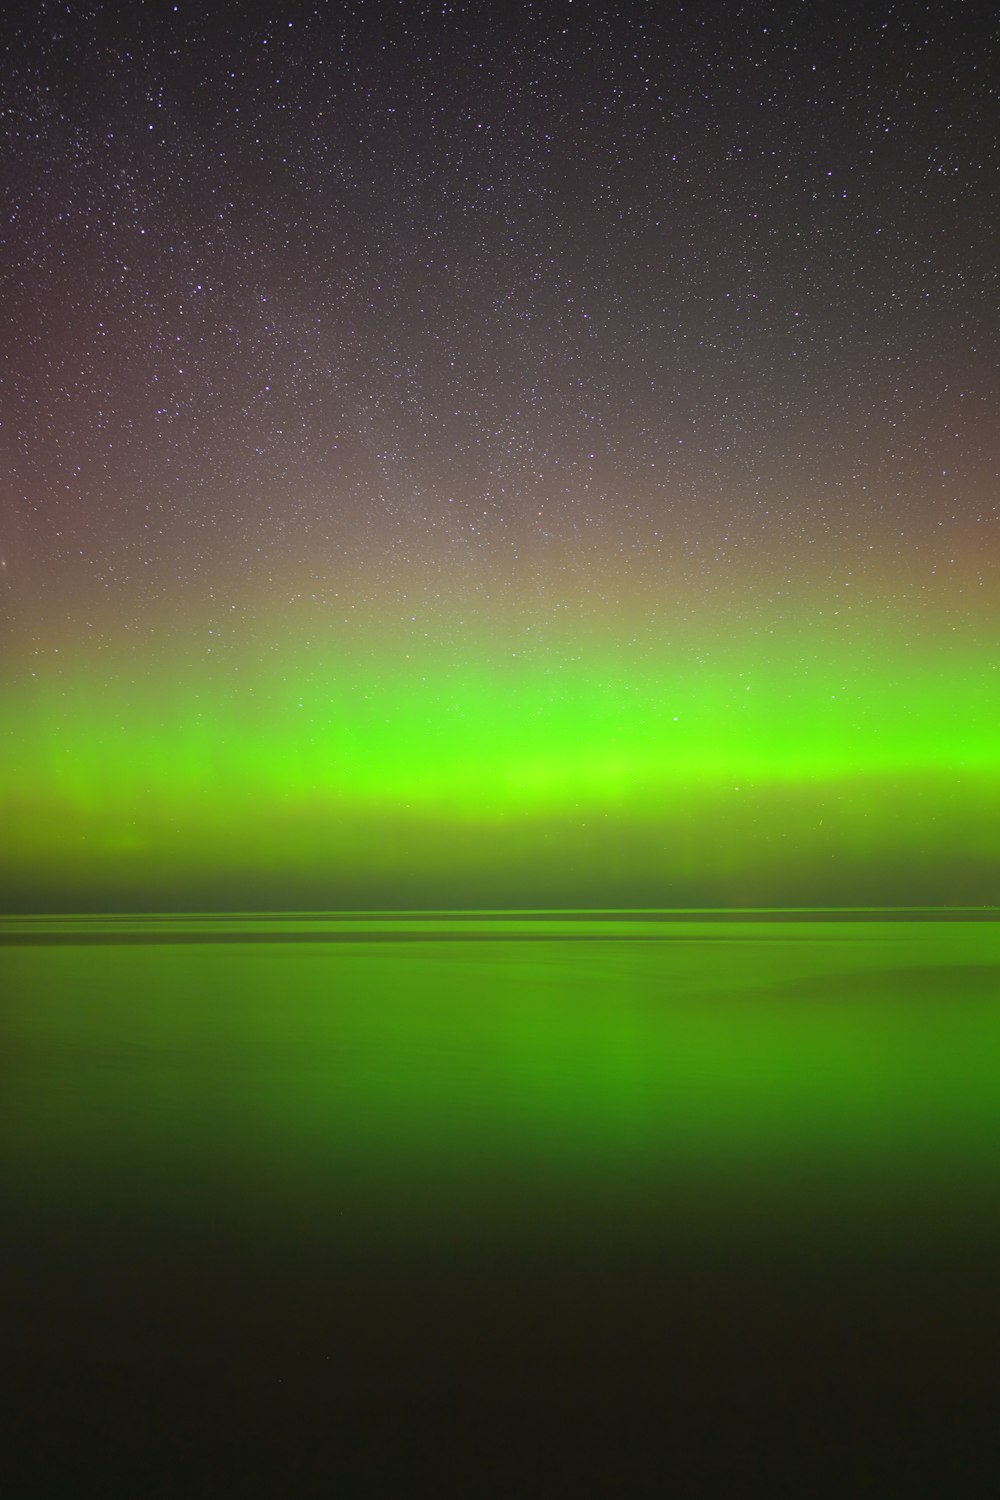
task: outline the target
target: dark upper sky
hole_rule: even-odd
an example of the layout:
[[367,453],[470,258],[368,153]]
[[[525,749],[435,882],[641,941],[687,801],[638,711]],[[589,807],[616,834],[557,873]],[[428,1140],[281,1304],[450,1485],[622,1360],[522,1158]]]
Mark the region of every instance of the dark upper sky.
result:
[[742,544],[752,564],[780,547],[795,563],[820,544],[848,554],[936,528],[965,537],[995,502],[997,57],[988,6],[932,5],[349,5],[33,4],[19,9],[4,46],[3,545],[8,571],[79,600],[156,598],[324,555],[355,556],[386,572],[413,556],[453,568],[607,531],[641,550],[667,539],[691,555]]

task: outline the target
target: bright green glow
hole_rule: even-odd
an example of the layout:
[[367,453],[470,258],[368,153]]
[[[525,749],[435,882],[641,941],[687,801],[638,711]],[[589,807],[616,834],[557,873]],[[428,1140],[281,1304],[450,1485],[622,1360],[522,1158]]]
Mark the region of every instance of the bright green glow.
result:
[[[995,1166],[1000,1130],[996,1077],[1000,1054],[1000,930],[995,922],[643,922],[650,943],[629,940],[640,924],[623,918],[609,942],[605,922],[545,922],[541,942],[503,942],[498,931],[523,932],[527,923],[485,924],[479,941],[434,942],[458,923],[427,922],[420,942],[370,940],[421,928],[401,921],[355,926],[368,942],[207,944],[77,947],[0,945],[0,1047],[16,1061],[4,1093],[0,1164],[7,1194],[67,1214],[106,1214],[109,1198],[135,1213],[251,1213],[267,1233],[328,1223],[339,1237],[438,1234],[446,1222],[492,1237],[568,1233],[571,1212],[619,1237],[629,1222],[689,1231],[718,1219],[728,1235],[742,1214],[785,1235],[789,1219],[817,1213],[857,1238],[904,1206],[935,1224],[945,1202],[965,1200],[968,1212],[996,1214]],[[160,921],[159,932],[190,930],[191,923]]]
[[433,904],[562,901],[569,904],[794,901],[991,900],[999,853],[991,829],[1000,810],[1000,712],[995,655],[967,639],[936,657],[897,639],[840,649],[790,633],[753,650],[601,649],[592,642],[584,654],[527,645],[517,652],[472,640],[457,651],[425,643],[394,656],[385,641],[338,659],[336,642],[323,652],[286,650],[280,668],[221,658],[195,670],[185,653],[178,663],[68,667],[56,681],[14,683],[5,693],[6,729],[0,745],[6,885],[36,890],[36,905],[73,905],[75,893],[132,890],[140,905],[184,895],[199,904],[198,884],[256,870],[262,883],[220,904],[282,906],[281,880],[299,879],[286,904],[342,905],[354,890],[360,904]]

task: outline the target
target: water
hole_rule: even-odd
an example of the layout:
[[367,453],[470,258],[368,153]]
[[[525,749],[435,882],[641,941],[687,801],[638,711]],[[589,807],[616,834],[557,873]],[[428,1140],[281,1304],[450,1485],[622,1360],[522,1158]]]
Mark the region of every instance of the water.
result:
[[922,1493],[934,1446],[941,1482],[977,1494],[997,1390],[991,1352],[1000,1324],[993,1263],[1000,1244],[1000,928],[984,913],[843,914],[493,914],[25,919],[0,924],[0,1170],[8,1221],[1,1264],[12,1318],[6,1341],[25,1495],[79,1494],[79,1475],[106,1494],[556,1494],[660,1494],[680,1465],[694,1494],[833,1493]]

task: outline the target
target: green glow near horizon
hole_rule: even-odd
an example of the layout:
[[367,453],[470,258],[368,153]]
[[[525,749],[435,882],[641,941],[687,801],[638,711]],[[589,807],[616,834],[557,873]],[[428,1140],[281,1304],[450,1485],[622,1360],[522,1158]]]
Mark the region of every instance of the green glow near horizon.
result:
[[[738,904],[771,899],[811,863],[817,876],[803,899],[824,898],[823,860],[906,869],[915,859],[936,864],[944,889],[926,882],[926,899],[951,899],[953,872],[965,861],[997,865],[991,822],[1000,810],[1000,739],[995,655],[965,639],[962,654],[907,653],[896,640],[866,658],[789,635],[765,651],[663,652],[511,650],[484,643],[481,631],[461,657],[432,647],[395,654],[386,641],[372,643],[366,661],[289,649],[267,670],[228,658],[192,668],[191,661],[68,665],[57,680],[12,684],[0,754],[7,839],[2,865],[8,885],[25,870],[39,889],[123,879],[138,887],[245,865],[344,883],[356,879],[370,901],[381,880],[401,878],[419,904],[420,872],[437,877],[436,900],[476,904],[478,875],[502,871],[513,896],[520,873],[585,904],[613,903],[625,875],[651,902],[701,900],[706,889]],[[967,882],[959,899],[980,899]],[[837,899],[868,899],[838,888]],[[756,892],[753,872],[770,873]]]

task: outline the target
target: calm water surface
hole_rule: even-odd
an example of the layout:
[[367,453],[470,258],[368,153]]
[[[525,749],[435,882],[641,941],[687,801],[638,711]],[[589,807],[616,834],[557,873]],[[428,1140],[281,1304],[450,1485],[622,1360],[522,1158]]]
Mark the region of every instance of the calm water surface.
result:
[[690,1493],[884,1493],[922,1493],[933,1446],[940,1479],[975,1494],[991,1439],[1000,1228],[1000,928],[991,920],[880,919],[870,912],[852,920],[613,917],[185,918],[10,921],[0,926],[0,1166],[9,1223],[3,1253],[22,1495],[76,1494],[80,1474],[108,1494],[458,1494],[660,1493],[681,1464]]

